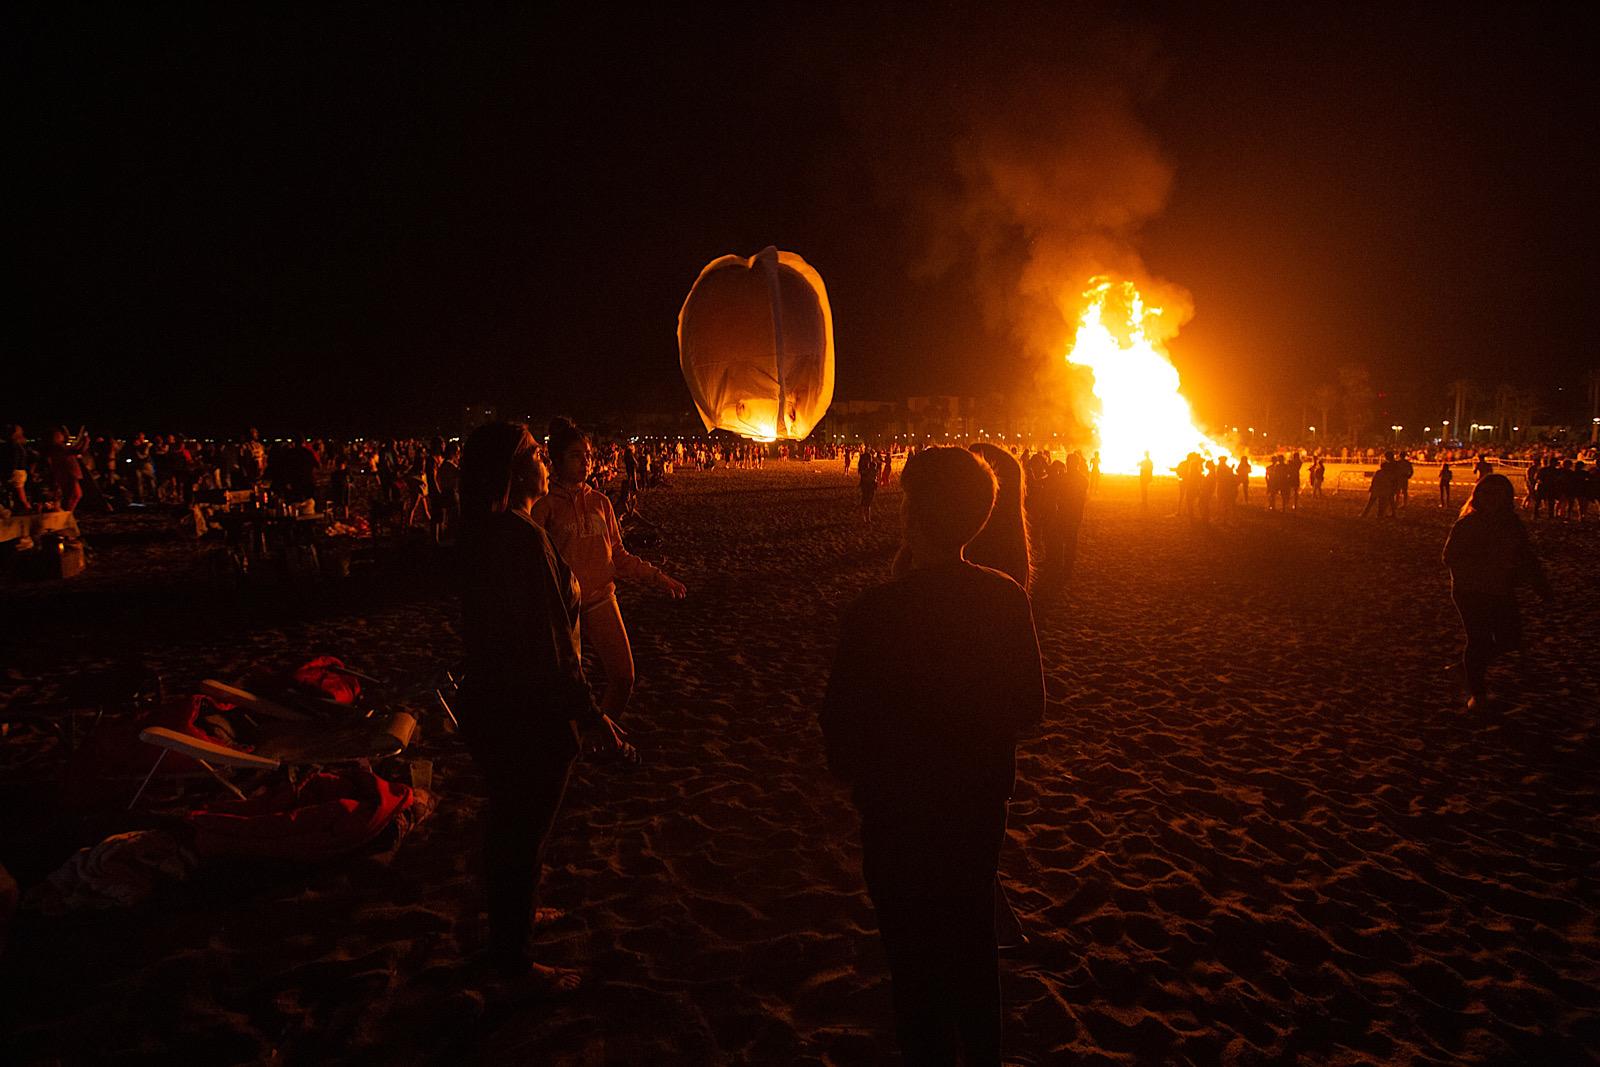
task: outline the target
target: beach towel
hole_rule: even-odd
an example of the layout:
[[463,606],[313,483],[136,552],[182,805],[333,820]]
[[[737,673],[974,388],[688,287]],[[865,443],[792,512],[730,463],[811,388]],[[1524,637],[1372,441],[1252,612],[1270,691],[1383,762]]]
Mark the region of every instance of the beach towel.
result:
[[25,899],[25,907],[51,916],[84,910],[132,907],[150,897],[161,885],[185,880],[198,864],[198,857],[170,833],[160,830],[143,830],[114,835],[89,848],[80,849],[42,883],[30,890]]
[[196,832],[195,849],[204,857],[228,856],[313,861],[351,853],[375,840],[399,814],[414,803],[412,788],[385,780],[367,769],[359,766],[318,773],[298,784],[281,782],[246,800],[223,799],[186,815]]

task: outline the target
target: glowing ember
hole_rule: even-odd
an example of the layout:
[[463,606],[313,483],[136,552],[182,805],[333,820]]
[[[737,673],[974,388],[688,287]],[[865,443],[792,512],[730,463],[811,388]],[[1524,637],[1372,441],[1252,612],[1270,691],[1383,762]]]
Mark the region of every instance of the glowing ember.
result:
[[1093,391],[1100,404],[1092,419],[1105,472],[1134,473],[1147,449],[1158,474],[1166,473],[1192,451],[1209,457],[1227,454],[1233,450],[1212,440],[1194,426],[1189,405],[1179,391],[1179,377],[1153,327],[1163,309],[1146,306],[1134,283],[1099,277],[1091,279],[1073,346],[1066,356],[1068,362],[1093,371]]

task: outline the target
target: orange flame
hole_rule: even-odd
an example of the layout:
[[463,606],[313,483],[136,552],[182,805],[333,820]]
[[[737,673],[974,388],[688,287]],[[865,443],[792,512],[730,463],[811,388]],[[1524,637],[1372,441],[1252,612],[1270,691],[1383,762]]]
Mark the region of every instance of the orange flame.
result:
[[1146,305],[1133,282],[1114,282],[1101,275],[1090,280],[1073,345],[1065,357],[1069,363],[1086,367],[1093,373],[1093,392],[1100,404],[1091,419],[1096,434],[1104,472],[1134,474],[1147,450],[1158,473],[1166,473],[1193,451],[1209,457],[1231,453],[1233,449],[1215,442],[1195,427],[1188,402],[1179,391],[1179,374],[1169,359],[1155,327],[1163,309]]

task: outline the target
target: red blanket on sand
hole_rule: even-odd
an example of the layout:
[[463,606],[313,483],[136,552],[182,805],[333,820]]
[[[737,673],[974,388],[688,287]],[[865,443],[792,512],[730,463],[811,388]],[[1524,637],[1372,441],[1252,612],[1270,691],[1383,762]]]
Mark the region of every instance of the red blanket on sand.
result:
[[196,831],[195,849],[204,857],[222,856],[318,860],[349,853],[372,841],[415,800],[411,787],[392,783],[359,766],[339,770],[319,773],[295,787],[284,781],[247,800],[217,801],[186,816]]

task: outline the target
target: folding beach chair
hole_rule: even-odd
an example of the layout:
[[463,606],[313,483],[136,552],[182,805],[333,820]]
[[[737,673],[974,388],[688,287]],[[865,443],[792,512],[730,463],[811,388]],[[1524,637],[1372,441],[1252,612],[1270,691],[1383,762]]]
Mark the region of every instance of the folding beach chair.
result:
[[305,713],[210,678],[200,685],[206,695],[263,717],[254,726],[252,742],[247,748],[164,727],[148,727],[139,733],[140,740],[162,750],[128,806],[134,807],[170,751],[189,757],[241,800],[244,794],[218,768],[262,774],[284,769],[294,778],[299,771],[346,763],[368,763],[401,754],[417,732],[417,719],[408,712],[395,712],[381,718],[376,715],[339,722],[317,722]]

